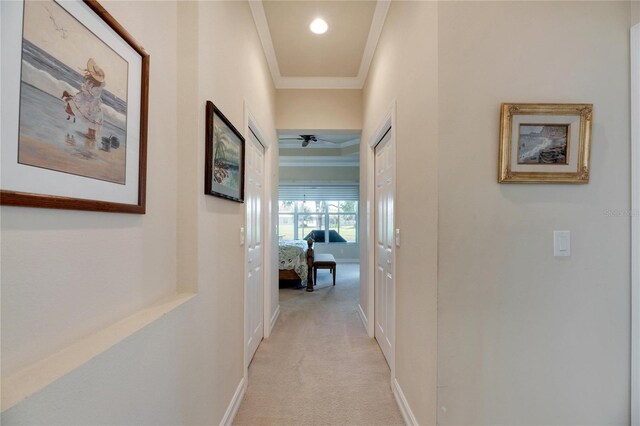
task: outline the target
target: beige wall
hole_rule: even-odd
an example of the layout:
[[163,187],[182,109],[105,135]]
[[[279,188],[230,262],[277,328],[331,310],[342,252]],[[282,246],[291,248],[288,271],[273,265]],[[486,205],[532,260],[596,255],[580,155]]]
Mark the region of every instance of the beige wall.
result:
[[640,23],[640,1],[638,0],[632,0],[630,1],[631,5],[631,24],[632,26],[638,23]]
[[[420,424],[436,424],[436,356],[437,210],[438,189],[437,184],[438,149],[437,54],[438,4],[434,2],[392,2],[363,93],[364,107],[364,122],[361,153],[361,180],[365,185],[362,190],[363,198],[367,190],[366,184],[370,168],[367,144],[382,121],[393,101],[397,102],[396,154],[397,161],[396,226],[402,231],[402,246],[396,249],[396,320],[396,378]],[[367,257],[370,249],[367,243],[366,209],[362,203],[361,235],[363,260]],[[369,318],[372,313],[366,312],[368,295],[366,286],[361,286],[361,305]],[[362,263],[362,282],[366,282],[368,264]],[[370,206],[369,215],[375,209]]]
[[[397,99],[397,225],[402,231],[402,247],[397,249],[397,379],[419,424],[463,424],[489,424],[628,423],[629,379],[629,219],[606,217],[606,208],[629,209],[629,163],[629,157],[628,56],[629,3],[519,2],[480,3],[446,2],[437,4],[393,2],[363,94],[364,112],[363,144],[367,143],[393,100]],[[595,106],[592,181],[586,186],[498,185],[496,180],[499,103],[510,102],[592,102]],[[552,230],[570,229],[573,237],[573,256],[562,261],[552,257]],[[365,182],[370,165],[363,148],[361,181]],[[438,362],[437,407],[435,403],[436,349]],[[365,287],[361,288],[361,302],[369,297]],[[363,220],[362,233],[368,232]]]
[[[8,207],[2,207],[2,373],[5,377],[86,335],[151,303],[175,290],[176,264],[176,183],[177,169],[175,161],[177,125],[175,109],[176,91],[176,5],[172,3],[162,3],[147,17],[148,7],[139,2],[126,7],[122,4],[106,3],[114,14],[151,53],[154,67],[150,77],[149,136],[147,183],[147,215],[116,214]],[[162,37],[156,37],[155,22],[162,22],[164,26]]]
[[[50,353],[179,289],[199,291],[196,297],[2,414],[2,424],[218,424],[243,376],[243,248],[239,244],[239,229],[243,224],[243,205],[204,195],[204,101],[210,98],[243,133],[245,99],[267,137],[275,143],[275,92],[249,7],[245,2],[101,2],[151,54],[148,188],[147,215],[109,214],[2,207],[2,340],[3,376]],[[269,151],[272,184],[277,181],[277,148]]]
[[[217,422],[227,406],[243,374],[244,252],[245,248],[239,244],[240,228],[244,226],[244,204],[227,201],[216,197],[201,195],[198,200],[199,234],[199,289],[202,294],[200,316],[195,322],[207,325],[200,343],[204,345],[195,356],[204,359],[208,370],[200,371],[193,370],[194,380],[205,372],[208,381],[199,380],[194,391],[196,404],[210,395],[221,395],[210,403],[219,417],[211,417]],[[277,165],[276,133],[274,125],[275,91],[248,4],[244,2],[230,2],[201,2],[198,15],[200,46],[208,46],[200,49],[199,78],[200,133],[198,140],[204,140],[205,101],[210,99],[238,129],[244,126],[244,99],[266,135],[274,143],[274,149],[269,150],[269,161]],[[204,144],[199,143],[198,161],[200,193],[204,191]],[[192,423],[202,423],[205,419],[194,418]],[[272,285],[277,286],[277,280],[272,280]],[[277,173],[277,166],[271,170]]]
[[[439,164],[438,399],[440,424],[629,424],[630,307],[630,218],[606,216],[606,209],[630,209],[629,60],[629,2],[446,2],[439,5]],[[501,185],[496,183],[499,109],[500,102],[588,102],[594,104],[591,180],[588,185]],[[568,258],[553,258],[552,230],[571,230],[573,254]]]
[[[356,138],[362,128],[362,90],[307,90],[279,89],[276,96],[276,128],[280,130],[292,129],[327,130],[346,130],[353,131]],[[359,167],[337,167],[333,168],[319,167],[280,167],[279,172],[279,177],[282,182],[301,181],[359,181]],[[318,253],[332,253],[338,261],[345,260],[357,260],[360,255],[360,244],[338,245],[325,244],[317,247]],[[314,149],[314,154],[320,154],[322,150]],[[351,147],[344,149],[349,151]]]
[[196,292],[198,288],[198,267],[199,263],[198,250],[198,211],[194,208],[203,192],[200,188],[202,184],[198,170],[194,165],[199,162],[199,144],[195,142],[200,139],[201,131],[199,127],[202,120],[201,105],[193,100],[199,99],[199,65],[200,61],[199,42],[199,25],[194,25],[198,20],[199,5],[194,1],[182,1],[178,7],[178,20],[179,30],[177,34],[179,47],[177,51],[178,73],[177,85],[178,89],[177,106],[179,113],[177,115],[180,140],[189,142],[180,144],[177,153],[178,174],[177,217],[177,284],[179,290]]
[[362,99],[360,90],[311,90],[281,89],[277,91],[276,106],[276,128],[280,130],[285,129],[335,130],[360,130],[362,126]]

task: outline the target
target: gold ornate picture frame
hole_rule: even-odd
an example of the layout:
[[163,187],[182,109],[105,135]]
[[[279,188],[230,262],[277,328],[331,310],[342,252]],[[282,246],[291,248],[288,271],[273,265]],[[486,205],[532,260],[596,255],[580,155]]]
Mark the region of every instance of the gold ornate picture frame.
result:
[[502,103],[501,108],[499,146],[498,183],[560,183],[581,184],[588,183],[590,167],[590,150],[593,104],[542,104],[520,103]]

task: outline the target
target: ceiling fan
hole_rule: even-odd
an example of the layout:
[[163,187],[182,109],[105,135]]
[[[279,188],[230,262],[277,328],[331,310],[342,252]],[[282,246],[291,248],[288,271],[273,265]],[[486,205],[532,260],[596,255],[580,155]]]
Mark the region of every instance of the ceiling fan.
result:
[[293,138],[282,138],[279,140],[297,140],[302,141],[302,147],[306,147],[312,142],[317,142],[322,141],[320,142],[336,143],[336,142],[324,139],[319,138],[318,139],[316,135],[299,135],[299,137]]

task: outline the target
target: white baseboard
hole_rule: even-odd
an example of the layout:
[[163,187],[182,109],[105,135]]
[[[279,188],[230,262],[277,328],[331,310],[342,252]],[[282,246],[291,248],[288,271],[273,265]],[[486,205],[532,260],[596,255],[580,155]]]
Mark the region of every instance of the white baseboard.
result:
[[362,322],[368,334],[369,327],[368,329],[368,320],[365,314],[361,305],[359,303],[358,305],[358,309],[357,311]]
[[399,407],[406,425],[411,426],[418,426],[418,423],[409,405],[399,384],[395,377],[393,380],[394,385],[393,388],[393,392],[397,403]]
[[236,390],[220,423],[221,426],[228,426],[232,425],[234,419],[238,411],[240,405],[244,397],[246,389],[247,383],[246,379],[243,377],[240,382]]
[[279,317],[281,311],[280,309],[280,305],[278,304],[273,315],[272,316],[270,320],[270,333],[272,332]]

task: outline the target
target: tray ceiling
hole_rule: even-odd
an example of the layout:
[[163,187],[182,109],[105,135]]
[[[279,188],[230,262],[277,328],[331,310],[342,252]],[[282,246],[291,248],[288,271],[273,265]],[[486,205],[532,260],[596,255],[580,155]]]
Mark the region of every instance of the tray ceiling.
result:
[[357,167],[359,164],[359,149],[360,135],[352,133],[341,133],[335,132],[327,133],[319,132],[313,133],[319,140],[311,143],[306,147],[301,147],[301,142],[294,139],[299,136],[296,132],[289,131],[284,133],[279,134],[279,163],[281,167],[304,167],[308,166],[321,167]]
[[295,131],[290,130],[288,131],[281,131],[278,136],[280,148],[300,148],[302,141],[298,139],[301,134],[313,134],[318,140],[310,143],[305,149],[332,148],[345,148],[350,146],[359,145],[360,137],[359,133],[321,132],[308,131],[303,130]]
[[[388,1],[361,0],[357,1],[316,1],[254,0],[249,2],[276,88],[362,88],[378,40],[381,32],[389,5]],[[319,35],[313,34],[309,29],[310,22],[319,17],[327,21],[329,28],[325,34]]]

